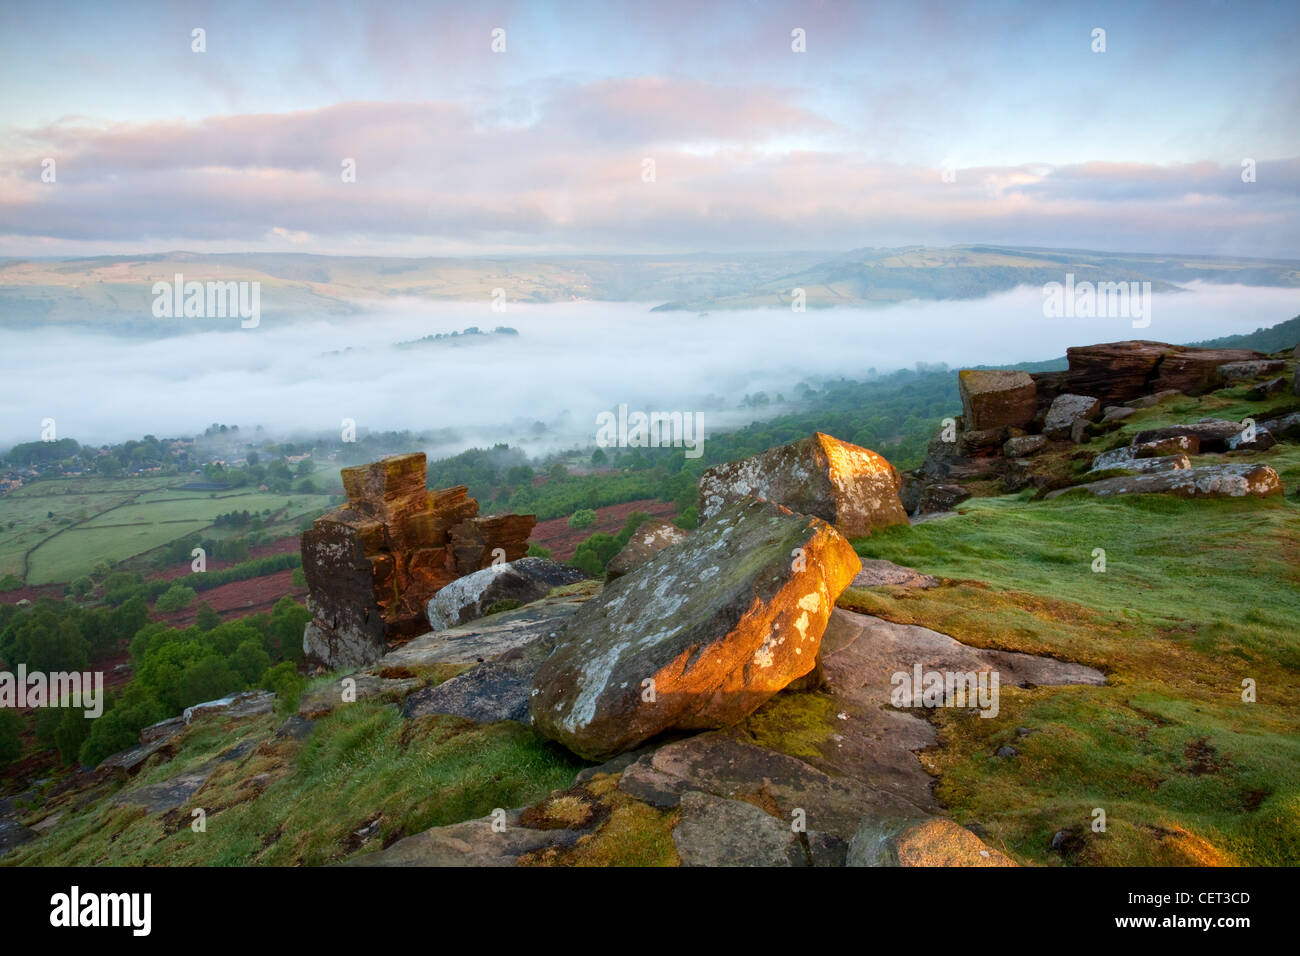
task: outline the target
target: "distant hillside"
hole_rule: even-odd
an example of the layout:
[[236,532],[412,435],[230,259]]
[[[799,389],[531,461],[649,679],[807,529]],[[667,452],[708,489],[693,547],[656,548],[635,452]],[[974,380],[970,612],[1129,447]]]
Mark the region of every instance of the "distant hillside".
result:
[[807,307],[882,305],[909,300],[973,299],[1025,285],[1035,287],[1073,273],[1078,281],[1149,281],[1156,292],[1174,291],[1192,280],[1300,288],[1300,261],[1147,255],[969,245],[939,248],[858,249],[846,253],[798,252],[729,255],[585,256],[510,258],[433,258],[349,257],[276,253],[204,255],[184,252],[61,260],[37,259],[0,261],[0,324],[111,323],[114,330],[154,334],[221,326],[222,319],[159,320],[152,317],[153,284],[182,274],[186,281],[259,281],[261,308],[268,322],[293,315],[344,316],[357,313],[369,301],[488,301],[501,289],[509,302],[551,303],[593,300],[652,303],[660,310],[789,307],[794,290],[802,289]]
[[1231,335],[1215,339],[1192,343],[1194,346],[1212,348],[1241,348],[1270,353],[1292,348],[1300,343],[1300,315],[1269,328],[1256,329],[1253,333]]

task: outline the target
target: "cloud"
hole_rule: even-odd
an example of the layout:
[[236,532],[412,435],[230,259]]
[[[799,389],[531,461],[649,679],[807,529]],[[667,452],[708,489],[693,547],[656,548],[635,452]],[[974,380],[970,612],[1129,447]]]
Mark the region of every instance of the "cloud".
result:
[[[477,443],[524,442],[535,453],[594,441],[596,414],[625,402],[634,410],[703,410],[708,433],[747,423],[751,415],[735,407],[745,392],[790,393],[801,379],[861,378],[873,367],[884,372],[920,361],[958,366],[1050,359],[1072,345],[1142,336],[1181,343],[1269,326],[1300,312],[1300,290],[1190,283],[1190,291],[1154,296],[1151,326],[1136,333],[1129,319],[1044,319],[1042,290],[1024,287],[976,300],[907,302],[883,308],[817,309],[795,316],[780,310],[651,313],[645,303],[515,304],[503,315],[487,304],[391,300],[335,321],[267,316],[257,329],[191,332],[161,337],[114,335],[84,326],[0,330],[0,446],[39,438],[42,418],[53,417],[60,435],[88,442],[195,433],[213,422],[287,430],[333,431],[348,417],[365,430],[457,428],[438,451],[449,455]],[[394,343],[475,325],[487,329],[502,323],[521,335],[458,348],[435,345],[395,349]],[[538,436],[530,426],[542,419],[551,429]]]
[[[333,242],[397,252],[423,242],[448,247],[501,243],[516,248],[686,251],[704,248],[829,248],[898,242],[1001,242],[1276,256],[1300,255],[1300,158],[1259,159],[1255,183],[1242,183],[1240,166],[1208,161],[1168,164],[1099,162],[965,166],[947,183],[938,167],[872,160],[838,142],[839,126],[802,102],[797,90],[644,77],[555,86],[530,122],[505,122],[465,102],[356,102],[282,113],[215,116],[192,122],[98,123],[77,119],[22,131],[3,149],[6,172],[0,180],[0,250],[22,254],[23,243],[93,242],[179,246],[196,240],[261,250],[310,237],[325,251]],[[57,182],[41,182],[42,159],[57,161]],[[355,162],[356,182],[341,175],[346,160]]]

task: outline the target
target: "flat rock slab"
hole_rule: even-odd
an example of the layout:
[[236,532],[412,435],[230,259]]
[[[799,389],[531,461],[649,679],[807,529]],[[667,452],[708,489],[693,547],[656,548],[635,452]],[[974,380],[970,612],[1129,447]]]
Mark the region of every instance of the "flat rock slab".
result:
[[720,727],[738,722],[777,692],[814,669],[823,629],[835,600],[862,566],[848,541],[826,522],[759,499],[745,497],[696,530],[687,541],[666,550],[631,573],[612,582],[571,618],[555,651],[538,670],[531,708],[535,729],[583,757],[600,761],[635,747],[666,730]]
[[183,806],[203,787],[215,769],[215,762],[210,762],[196,770],[179,774],[167,780],[119,793],[113,797],[113,804],[119,806],[140,806],[150,813],[164,813]]
[[385,679],[371,675],[359,674],[333,681],[304,695],[300,703],[298,715],[309,720],[320,719],[348,703],[366,701],[399,701],[422,686],[422,681],[416,678],[394,679]]
[[358,856],[344,862],[343,866],[382,866],[454,867],[469,866],[504,867],[515,866],[523,855],[550,847],[561,848],[572,846],[584,831],[562,829],[538,830],[519,826],[520,812],[515,810],[506,813],[504,830],[494,830],[492,816],[441,827],[437,827],[400,840],[383,850]]
[[1073,492],[1081,492],[1097,497],[1113,497],[1129,494],[1168,494],[1186,498],[1242,498],[1250,496],[1264,497],[1283,492],[1279,476],[1270,466],[1259,464],[1234,463],[1205,466],[1159,473],[1106,479],[1050,492],[1045,497],[1049,499]]
[[403,668],[417,670],[443,664],[470,665],[494,660],[509,652],[521,650],[540,638],[558,634],[584,601],[585,596],[546,599],[513,611],[500,613],[451,629],[425,634],[388,653],[375,665],[370,668],[371,673]]
[[457,715],[481,723],[491,723],[508,719],[529,724],[529,704],[535,675],[543,659],[554,647],[554,639],[543,637],[529,649],[540,653],[519,653],[512,657],[479,664],[462,674],[435,686],[418,690],[407,698],[402,711],[404,716],[411,718],[435,714]]
[[1185,455],[1163,455],[1158,457],[1142,458],[1113,458],[1101,467],[1095,465],[1089,470],[1093,472],[1115,469],[1121,469],[1143,473],[1158,473],[1189,469],[1191,468],[1191,460]]
[[196,719],[216,715],[232,718],[239,718],[264,715],[271,712],[274,705],[275,694],[269,691],[247,691],[228,696],[217,700],[200,703],[184,709],[183,718],[186,725]]
[[680,799],[681,819],[671,832],[682,866],[699,867],[778,867],[807,865],[807,854],[798,835],[791,827],[752,804],[690,790]]
[[[801,754],[804,761],[830,774],[855,778],[866,785],[890,791],[912,806],[936,812],[931,790],[933,780],[915,757],[915,751],[936,745],[935,733],[916,697],[901,702],[904,709],[895,706],[896,675],[902,673],[913,679],[918,664],[923,673],[933,671],[965,675],[996,671],[1000,686],[1103,685],[1106,676],[1091,667],[1022,653],[988,650],[967,646],[944,634],[920,626],[899,624],[839,608],[832,613],[823,641],[824,692],[830,699],[829,710],[837,715],[829,738],[817,755]],[[978,707],[978,701],[970,701],[968,708]]]
[[134,775],[149,758],[166,749],[173,738],[164,736],[143,744],[116,753],[107,757],[99,764],[99,768],[112,771],[120,776]]
[[850,587],[858,588],[887,586],[925,589],[937,587],[940,583],[937,577],[919,572],[909,567],[899,565],[884,559],[862,559],[862,569],[850,583]]
[[872,788],[852,778],[834,777],[801,760],[754,744],[736,729],[706,733],[664,746],[634,762],[621,776],[618,789],[642,801],[661,808],[677,807],[688,792],[697,791],[730,800],[742,800],[761,808],[787,829],[801,810],[807,830],[849,840],[859,827],[863,816],[915,818],[924,815],[923,809],[885,790]]
[[1264,359],[1260,360],[1230,362],[1217,367],[1217,374],[1220,379],[1227,382],[1233,382],[1253,379],[1265,375],[1275,375],[1285,369],[1285,361]]
[[12,819],[0,819],[0,858],[17,847],[38,837],[39,833]]
[[1253,441],[1245,441],[1246,426],[1239,422],[1208,418],[1192,423],[1145,430],[1134,436],[1132,445],[1136,446],[1165,439],[1189,436],[1198,439],[1200,453],[1214,453],[1237,449],[1250,450],[1266,450],[1276,442],[1266,428],[1255,426]]

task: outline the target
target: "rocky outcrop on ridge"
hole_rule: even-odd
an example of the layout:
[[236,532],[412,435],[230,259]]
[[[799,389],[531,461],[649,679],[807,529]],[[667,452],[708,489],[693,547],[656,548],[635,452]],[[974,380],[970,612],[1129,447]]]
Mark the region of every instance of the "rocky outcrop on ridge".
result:
[[[1244,386],[1284,370],[1287,361],[1240,349],[1203,349],[1146,341],[1126,341],[1067,349],[1069,368],[1064,372],[1030,373],[1006,370],[962,370],[957,379],[964,413],[931,440],[922,466],[902,475],[901,501],[915,520],[935,510],[928,502],[955,482],[1000,482],[999,492],[1014,492],[1029,487],[1048,490],[1063,484],[1063,473],[1034,460],[1063,443],[1082,444],[1121,425],[1139,410],[1153,407],[1174,397],[1196,395],[1219,388]],[[1266,450],[1277,440],[1269,426],[1300,429],[1300,423],[1281,418],[1248,428],[1249,423],[1213,419],[1146,430],[1136,437],[1134,447],[1170,437],[1198,438],[1197,448],[1180,450],[1187,454]],[[1093,470],[1121,467],[1144,472],[1187,470],[1192,463],[1183,457],[1160,462],[1144,461],[1153,454],[1117,450],[1094,463]],[[1275,392],[1273,382],[1261,382],[1247,390],[1247,399],[1262,400]]]

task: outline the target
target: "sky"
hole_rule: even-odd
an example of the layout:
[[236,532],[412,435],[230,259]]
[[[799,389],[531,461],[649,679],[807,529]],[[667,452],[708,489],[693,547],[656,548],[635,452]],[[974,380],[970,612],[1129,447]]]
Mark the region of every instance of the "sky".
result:
[[[1300,258],[1300,3],[905,3],[767,2],[429,3],[18,3],[2,0],[0,24],[0,256],[87,255],[174,250],[400,255],[623,253],[812,249],[974,242],[1097,249]],[[492,50],[495,30],[504,30],[504,51]]]

